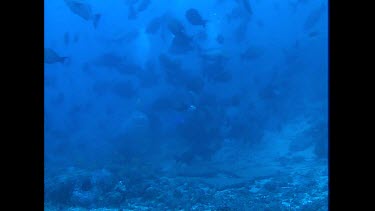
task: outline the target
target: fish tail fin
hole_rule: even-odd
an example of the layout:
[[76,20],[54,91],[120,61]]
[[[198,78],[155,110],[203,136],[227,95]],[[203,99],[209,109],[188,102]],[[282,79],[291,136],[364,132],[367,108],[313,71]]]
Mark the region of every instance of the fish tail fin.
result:
[[95,29],[96,29],[100,20],[101,16],[101,14],[97,14],[94,16],[93,23]]
[[60,61],[59,61],[61,64],[68,65],[70,64],[70,58],[68,57],[61,57]]
[[58,62],[65,64],[68,60],[70,58],[66,57],[61,57],[60,61]]

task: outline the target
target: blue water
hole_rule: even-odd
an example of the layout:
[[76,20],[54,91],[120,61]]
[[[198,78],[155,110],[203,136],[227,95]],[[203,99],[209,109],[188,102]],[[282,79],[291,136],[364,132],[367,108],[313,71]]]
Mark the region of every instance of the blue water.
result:
[[45,210],[328,210],[328,2],[324,0],[190,0],[114,0],[108,1],[86,0],[45,0],[45,94]]

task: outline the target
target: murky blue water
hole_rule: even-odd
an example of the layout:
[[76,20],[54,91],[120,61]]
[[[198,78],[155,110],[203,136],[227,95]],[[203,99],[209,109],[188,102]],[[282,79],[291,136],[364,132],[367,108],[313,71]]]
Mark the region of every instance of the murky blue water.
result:
[[45,0],[45,210],[328,210],[328,2],[324,0],[208,0],[204,1],[162,0]]

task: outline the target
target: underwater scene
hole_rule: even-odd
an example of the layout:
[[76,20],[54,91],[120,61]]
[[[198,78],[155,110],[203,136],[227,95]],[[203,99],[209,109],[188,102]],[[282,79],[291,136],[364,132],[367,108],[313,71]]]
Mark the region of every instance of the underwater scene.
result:
[[306,210],[321,211],[328,210],[328,174],[328,11],[328,0],[57,0],[44,0],[44,209],[48,211],[119,211],[136,210],[221,211]]

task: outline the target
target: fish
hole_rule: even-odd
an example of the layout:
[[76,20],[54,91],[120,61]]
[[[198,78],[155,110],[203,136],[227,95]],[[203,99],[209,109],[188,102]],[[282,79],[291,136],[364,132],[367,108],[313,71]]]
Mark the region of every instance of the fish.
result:
[[74,43],[75,41],[75,43],[79,41],[79,34],[75,34],[73,41]]
[[124,65],[124,58],[112,52],[108,52],[101,55],[94,59],[95,60],[91,63],[99,67],[103,67],[111,69],[121,69]]
[[96,94],[94,95],[101,96],[105,94],[109,91],[112,91],[110,90],[111,86],[111,83],[109,82],[99,81],[97,81],[93,84],[92,91]]
[[90,5],[84,1],[82,0],[64,0],[64,1],[70,10],[75,14],[87,21],[92,21],[95,29],[96,28],[97,28],[99,21],[101,17],[101,14],[94,14],[94,13]]
[[125,0],[125,2],[124,0],[125,4],[130,5],[136,4],[139,0]]
[[232,75],[230,71],[226,70],[222,70],[218,71],[212,74],[208,79],[212,81],[213,82],[225,83],[231,81],[232,79]]
[[203,79],[198,75],[188,74],[187,73],[184,80],[184,84],[183,84],[186,89],[195,93],[199,93],[203,90],[205,83]]
[[70,43],[70,36],[68,32],[67,31],[64,35],[64,42],[65,46],[68,46]]
[[146,10],[149,6],[151,2],[151,0],[142,0],[138,6],[137,11],[140,12]]
[[146,69],[142,69],[142,70],[137,72],[136,76],[138,79],[140,83],[140,86],[144,88],[150,88],[158,84],[160,80],[161,77],[159,75],[155,70],[153,66],[153,64],[148,64]]
[[188,21],[193,25],[200,25],[204,27],[206,26],[207,20],[204,20],[200,14],[196,9],[192,8],[190,8],[185,12],[185,16]]
[[167,55],[163,53],[159,55],[159,60],[160,66],[168,70],[180,70],[181,68],[181,62],[177,60],[174,60]]
[[56,105],[60,105],[64,103],[65,97],[64,93],[63,92],[59,92],[61,93],[57,94],[57,96],[53,97],[51,101],[52,104]]
[[146,10],[149,6],[151,2],[151,0],[142,0],[136,7],[136,5],[138,2],[138,0],[136,1],[129,1],[127,2],[128,6],[128,18],[129,20],[133,20],[137,19],[139,13]]
[[230,12],[226,14],[226,17],[227,21],[234,21],[241,18],[241,15],[242,11],[240,7],[236,7],[234,8],[230,11]]
[[113,38],[114,39],[110,40],[116,44],[119,44],[124,42],[127,43],[133,42],[139,36],[140,32],[137,30],[130,30],[132,31],[128,31],[121,34],[119,34],[113,37]]
[[264,22],[261,20],[257,20],[256,23],[259,28],[263,28],[264,26]]
[[128,19],[131,20],[135,20],[137,17],[137,13],[133,5],[130,5],[128,9]]
[[49,75],[45,74],[44,77],[44,83],[45,87],[47,87],[56,88],[57,84],[57,80],[56,76]]
[[203,89],[204,83],[204,82],[199,75],[193,74],[189,71],[182,69],[180,61],[176,60],[174,60],[166,55],[162,53],[159,57],[160,66],[161,66],[164,72],[165,76],[165,81],[169,84],[177,88],[177,87],[184,88],[190,91],[198,93]]
[[295,0],[297,1],[293,1],[289,2],[289,4],[291,7],[293,12],[295,12],[298,8],[300,5],[305,5],[311,2],[309,1],[311,0]]
[[147,24],[146,29],[146,33],[149,34],[153,34],[157,33],[160,28],[162,24],[162,18],[160,17],[156,17],[154,18]]
[[81,71],[90,75],[94,74],[93,73],[92,67],[91,66],[89,62],[85,62],[82,66],[81,69],[83,70]]
[[192,38],[186,35],[178,35],[180,36],[175,36],[172,41],[172,43],[169,48],[169,52],[173,54],[184,54],[189,52],[193,50],[194,48],[192,41]]
[[237,42],[239,42],[239,43],[244,41],[248,38],[247,34],[248,28],[248,22],[246,21],[240,21],[240,23],[238,27],[234,30],[234,36]]
[[44,63],[50,64],[57,63],[65,63],[65,61],[69,58],[67,57],[63,57],[59,55],[58,55],[56,51],[50,48],[44,48]]
[[164,54],[160,54],[162,55],[159,55],[159,62],[164,71],[165,77],[166,82],[173,85],[180,85],[180,87],[185,80],[186,75],[184,70],[182,70],[181,63],[181,62],[175,59],[173,59],[168,56]]
[[169,52],[175,54],[183,54],[193,50],[192,41],[192,37],[187,34],[184,26],[181,22],[181,21],[173,17],[163,16],[168,19],[167,20],[167,24],[166,24],[168,31],[174,35],[172,42],[169,48]]
[[253,15],[253,10],[251,5],[250,4],[249,0],[240,0],[240,1],[244,8],[250,16]]
[[236,94],[234,95],[233,95],[230,97],[224,100],[223,104],[227,106],[239,106],[241,104],[242,100],[242,96],[240,94]]
[[184,25],[178,19],[174,18],[168,18],[167,23],[167,27],[168,29],[173,35],[178,36],[182,36],[186,35],[186,31]]
[[216,4],[222,4],[227,0],[216,0],[215,3]]
[[132,75],[140,72],[143,71],[142,67],[135,63],[124,63],[116,70],[120,71],[118,72],[125,75]]
[[174,36],[172,40],[172,42],[168,50],[170,53],[175,54],[184,54],[189,52],[193,50],[194,49],[193,42],[193,37],[185,33],[185,28],[179,20],[173,19],[167,24],[167,26],[169,30]]
[[309,15],[306,20],[304,24],[304,29],[307,30],[308,30],[314,27],[321,18],[326,10],[326,6],[327,5],[323,4],[322,5],[314,9]]
[[219,63],[225,60],[227,60],[230,58],[224,54],[226,54],[223,48],[209,48],[207,49],[199,49],[198,54],[205,62],[216,63],[214,62]]
[[167,24],[166,24],[168,31],[174,35],[172,42],[169,48],[169,52],[175,54],[182,54],[187,52],[193,50],[192,41],[192,37],[187,34],[184,26],[181,22],[181,21],[173,17],[169,17],[165,15],[164,16],[163,20],[165,17],[167,20]]
[[255,46],[251,46],[247,48],[240,56],[241,60],[253,60],[257,59],[262,56],[264,52],[263,53],[263,49],[260,48]]
[[141,71],[141,67],[136,64],[126,62],[124,57],[117,54],[113,52],[107,52],[95,58],[92,62],[92,64],[98,67],[102,67],[104,68],[116,70],[120,73],[126,75],[131,75]]
[[223,44],[224,43],[224,39],[223,35],[219,34],[216,38],[216,42],[219,44]]
[[285,49],[284,47],[283,52],[285,59],[286,64],[289,65],[295,64],[300,58],[302,54],[301,51],[300,44],[299,40],[296,40],[294,44],[294,45],[289,48]]
[[116,95],[122,98],[129,99],[130,99],[136,96],[137,94],[137,90],[134,84],[129,80],[125,81],[121,81],[114,84],[112,88],[112,92]]
[[193,36],[195,40],[200,41],[201,41],[205,42],[208,38],[208,33],[206,31],[202,30],[194,34],[194,36]]
[[248,17],[251,17],[253,14],[253,10],[251,5],[249,1],[250,0],[236,0],[237,4],[239,4],[239,5],[246,13]]
[[151,102],[150,108],[151,110],[160,112],[161,111],[169,111],[186,112],[189,108],[190,106],[193,102],[192,96],[190,93],[180,89],[176,88],[174,89],[169,91],[158,96],[157,97],[153,102]]
[[224,66],[223,61],[221,60],[217,61],[204,64],[202,68],[203,76],[209,81],[217,83],[224,83],[228,82],[232,80],[232,75],[230,71],[225,69]]
[[308,36],[311,38],[318,36],[320,34],[316,31],[311,31],[313,32],[308,33]]

